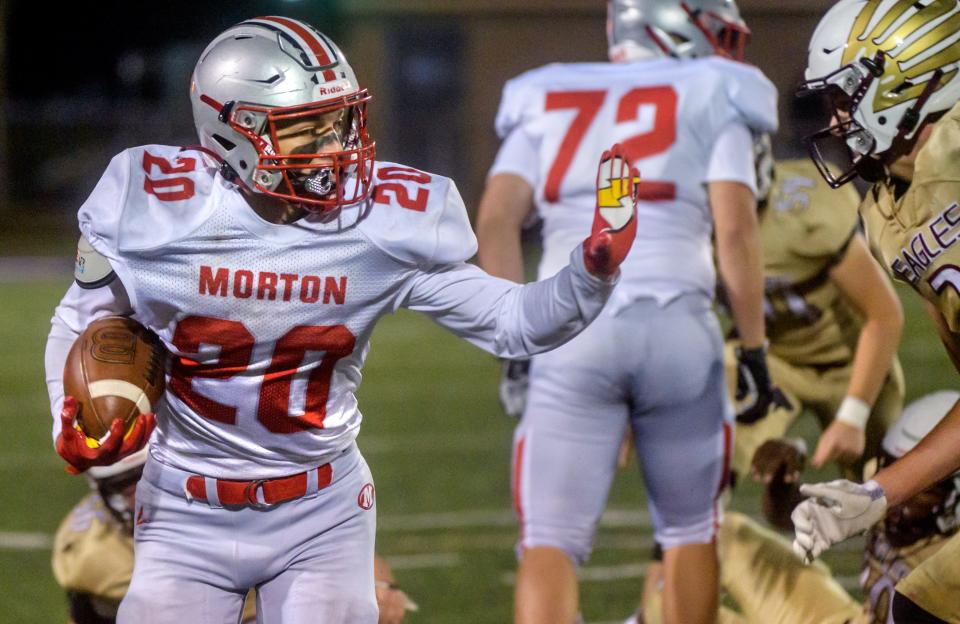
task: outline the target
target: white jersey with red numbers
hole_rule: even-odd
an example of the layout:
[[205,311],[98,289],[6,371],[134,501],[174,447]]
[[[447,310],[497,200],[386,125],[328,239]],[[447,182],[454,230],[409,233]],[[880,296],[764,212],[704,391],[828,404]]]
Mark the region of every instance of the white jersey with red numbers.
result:
[[641,297],[652,297],[662,304],[685,292],[702,291],[712,296],[715,280],[711,249],[712,222],[704,183],[711,181],[737,181],[755,187],[750,132],[773,132],[777,128],[776,89],[757,68],[717,57],[692,60],[661,58],[629,63],[594,63],[552,64],[526,73],[506,83],[496,122],[497,131],[504,140],[491,174],[506,172],[522,176],[535,190],[536,209],[543,222],[543,252],[539,276],[552,275],[564,265],[566,254],[593,220],[595,162],[605,148],[615,142],[622,143],[641,176],[637,239],[621,269],[624,275],[610,303],[617,308]]
[[480,347],[504,357],[527,355],[557,346],[579,332],[600,311],[612,287],[584,271],[581,252],[571,253],[572,266],[556,279],[520,288],[463,262],[475,253],[476,243],[463,203],[452,180],[390,163],[376,163],[372,198],[326,219],[311,217],[284,226],[265,222],[252,211],[238,188],[218,174],[216,165],[199,152],[176,147],[152,145],[130,149],[116,156],[79,214],[80,230],[93,249],[107,259],[123,287],[112,305],[100,306],[95,301],[106,289],[84,290],[74,285],[57,310],[47,354],[48,382],[54,414],[58,413],[63,391],[57,376],[73,335],[99,314],[127,313],[157,334],[170,351],[166,397],[159,407],[152,454],[163,463],[209,476],[254,475],[261,479],[290,474],[324,463],[354,441],[361,419],[355,396],[376,319],[401,307],[418,310]]

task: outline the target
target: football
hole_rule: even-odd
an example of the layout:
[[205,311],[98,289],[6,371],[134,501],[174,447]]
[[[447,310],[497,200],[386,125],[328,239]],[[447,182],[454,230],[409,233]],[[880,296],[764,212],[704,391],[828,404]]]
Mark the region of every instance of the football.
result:
[[91,445],[102,440],[113,420],[119,418],[126,423],[128,432],[139,414],[153,412],[164,391],[166,352],[158,337],[136,321],[128,318],[115,316],[100,319],[90,324],[76,340],[67,357],[63,377],[65,394],[74,397],[78,404],[77,421]]

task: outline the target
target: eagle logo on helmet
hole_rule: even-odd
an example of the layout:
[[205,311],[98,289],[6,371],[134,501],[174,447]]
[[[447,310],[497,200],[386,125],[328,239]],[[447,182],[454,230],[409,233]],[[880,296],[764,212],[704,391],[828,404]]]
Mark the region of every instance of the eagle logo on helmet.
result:
[[828,97],[833,119],[828,127],[806,138],[811,157],[830,186],[836,188],[859,176],[870,182],[880,181],[887,176],[886,167],[911,149],[920,129],[937,114],[953,107],[960,98],[960,80],[956,79],[960,61],[960,3],[956,0],[929,0],[923,3],[907,0],[840,0],[821,19],[810,42],[805,80],[797,95],[818,94]]
[[[956,0],[935,0],[919,10],[916,1],[900,0],[876,21],[875,16],[883,3],[882,0],[872,0],[867,2],[854,23],[848,44],[843,53],[841,64],[847,65],[861,58],[874,58],[881,52],[887,61],[884,66],[884,76],[880,79],[872,104],[876,113],[921,96],[932,76],[922,80],[917,79],[939,69],[944,72],[934,90],[941,89],[955,77],[958,68],[946,69],[960,59],[960,46],[946,47],[925,58],[920,58],[937,44],[960,31],[960,16]],[[928,27],[952,12],[951,16],[932,28]]]

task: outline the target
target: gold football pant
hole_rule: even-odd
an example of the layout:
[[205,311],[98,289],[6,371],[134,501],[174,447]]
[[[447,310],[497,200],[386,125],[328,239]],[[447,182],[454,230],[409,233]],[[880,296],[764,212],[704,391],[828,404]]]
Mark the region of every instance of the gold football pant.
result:
[[953,536],[944,546],[914,569],[911,573],[897,584],[896,590],[930,613],[950,623],[960,623],[960,533]]
[[[846,393],[852,371],[852,365],[823,367],[794,365],[774,355],[768,354],[768,365],[773,383],[782,390],[792,404],[792,410],[777,408],[765,418],[752,424],[737,423],[734,445],[733,470],[742,478],[748,475],[753,454],[766,440],[784,436],[796,418],[806,408],[815,415],[822,429],[830,424]],[[863,458],[854,464],[841,467],[846,478],[860,482],[863,477],[863,464],[865,460],[876,456],[885,432],[899,416],[903,408],[904,383],[900,362],[896,359],[873,408],[867,427],[867,441]],[[736,385],[736,359],[734,353],[735,343],[729,340],[725,346],[725,366],[728,390],[733,398]]]
[[[721,589],[739,605],[740,613],[722,606],[717,618],[720,624],[847,624],[867,621],[863,609],[832,577],[828,568],[819,561],[806,566],[794,555],[788,542],[741,513],[727,512],[718,536],[718,546],[721,565]],[[643,600],[643,615],[645,624],[662,623],[659,592],[647,591]]]

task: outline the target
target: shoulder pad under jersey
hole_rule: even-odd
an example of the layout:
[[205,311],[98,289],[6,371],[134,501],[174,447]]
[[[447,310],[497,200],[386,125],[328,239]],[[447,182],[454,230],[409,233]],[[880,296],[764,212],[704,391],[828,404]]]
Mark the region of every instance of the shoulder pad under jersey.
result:
[[773,84],[757,67],[717,56],[712,56],[701,59],[705,64],[723,75],[723,82],[728,104],[737,112],[741,120],[754,131],[772,133],[778,130],[777,89]]
[[551,70],[558,68],[563,64],[554,63],[525,72],[507,81],[504,85],[498,110],[495,120],[495,128],[499,137],[504,138],[517,126],[521,124],[525,114],[532,110],[539,110],[540,106],[531,106],[530,102],[537,98],[543,98],[543,90],[539,82],[540,78]]
[[112,266],[106,258],[92,247],[85,237],[81,236],[78,243],[75,262],[74,279],[78,286],[84,289],[95,289],[107,285],[115,279],[116,275]]
[[377,162],[374,177],[371,210],[359,225],[359,229],[373,244],[398,261],[423,267],[466,261],[476,253],[477,243],[462,199],[453,181],[446,177],[428,173],[393,163]]
[[775,164],[775,180],[767,208],[780,220],[789,221],[789,229],[796,234],[790,240],[790,246],[797,255],[805,257],[833,257],[843,252],[858,224],[858,210],[861,198],[852,184],[836,189],[830,189],[810,159],[781,160]]
[[912,186],[921,185],[929,181],[954,180],[960,180],[960,103],[958,103],[940,120],[936,123],[928,141],[921,149],[917,156]]
[[208,218],[213,209],[210,198],[214,183],[216,167],[212,160],[201,152],[173,146],[149,145],[127,149],[113,158],[92,193],[79,210],[78,217],[82,234],[94,249],[108,258],[115,257],[118,252],[156,248],[186,236]]

